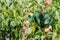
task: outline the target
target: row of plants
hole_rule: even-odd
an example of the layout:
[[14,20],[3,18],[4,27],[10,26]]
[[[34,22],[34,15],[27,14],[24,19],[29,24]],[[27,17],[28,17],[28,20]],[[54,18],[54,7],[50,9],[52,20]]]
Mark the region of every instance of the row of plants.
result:
[[[21,31],[21,30],[24,26],[24,21],[27,20],[28,20],[29,16],[34,16],[32,15],[36,12],[40,12],[42,10],[42,6],[44,2],[44,0],[0,0],[0,39],[3,40],[8,40],[6,39],[14,40],[23,40],[21,39],[25,37],[23,37],[24,33],[22,32]],[[52,0],[52,5],[51,3],[52,9],[52,14],[51,14],[53,17],[54,21],[52,25],[53,25],[53,28],[50,30],[53,32],[50,32],[46,35],[43,30],[44,29],[42,29],[37,25],[36,24],[33,20],[33,23],[32,21],[29,28],[32,28],[30,29],[32,30],[28,29],[26,36],[26,40],[47,40],[47,39],[51,40],[55,40],[56,37],[56,39],[60,38],[60,30],[59,32],[60,26],[60,0]],[[50,8],[51,7],[47,6],[46,11],[48,11],[48,9],[50,13],[49,7]],[[36,29],[38,26],[38,30],[36,32]],[[46,14],[46,16],[47,16],[47,15]],[[29,32],[29,30],[30,30],[30,31]],[[2,38],[1,39],[1,37],[2,37]],[[53,39],[50,39],[51,38]]]

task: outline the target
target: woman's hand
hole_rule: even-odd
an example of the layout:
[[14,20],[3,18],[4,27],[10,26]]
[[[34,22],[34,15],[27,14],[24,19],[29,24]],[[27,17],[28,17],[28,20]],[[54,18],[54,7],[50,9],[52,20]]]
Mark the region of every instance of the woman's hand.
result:
[[51,32],[50,31],[50,30],[52,27],[50,24],[49,28],[45,29],[45,33]]
[[46,0],[44,4],[45,6],[51,4],[52,2],[52,0]]
[[47,28],[46,30],[45,28],[45,33],[47,33],[51,31]]

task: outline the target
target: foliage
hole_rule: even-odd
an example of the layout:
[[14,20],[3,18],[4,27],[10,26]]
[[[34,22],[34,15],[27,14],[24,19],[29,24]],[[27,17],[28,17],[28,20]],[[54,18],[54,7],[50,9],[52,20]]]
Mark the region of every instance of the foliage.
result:
[[[8,37],[10,39],[15,40],[19,40],[20,39],[21,40],[22,39],[22,35],[23,33],[19,30],[24,27],[24,22],[26,19],[27,21],[29,17],[27,16],[31,15],[29,16],[34,16],[32,15],[36,12],[40,12],[42,9],[42,5],[44,1],[45,0],[0,0],[0,32],[2,33],[3,39],[4,40],[5,40],[5,36],[7,38]],[[54,16],[52,16],[54,20],[53,24],[52,22],[53,27],[52,32],[51,32],[46,35],[44,32],[44,31],[41,30],[39,26],[39,29],[35,32],[37,24],[36,26],[34,22],[31,23],[30,28],[32,29],[32,33],[28,35],[27,39],[25,40],[41,40],[39,39],[43,40],[47,38],[48,37],[49,38],[50,37],[51,38],[52,36],[52,40],[56,37],[60,37],[60,30],[59,32],[60,26],[60,0],[53,0],[51,5],[52,7],[52,14],[50,14]],[[49,6],[47,6],[46,11],[49,11],[50,13]],[[51,34],[51,35],[50,36],[50,34]]]

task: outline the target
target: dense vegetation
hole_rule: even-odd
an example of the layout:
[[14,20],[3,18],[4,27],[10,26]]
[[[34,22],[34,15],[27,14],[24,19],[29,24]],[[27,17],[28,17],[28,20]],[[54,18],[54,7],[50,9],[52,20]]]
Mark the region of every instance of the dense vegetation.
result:
[[[34,13],[36,12],[40,12],[42,10],[42,5],[44,3],[44,0],[0,0],[0,38],[1,40],[10,39],[10,40],[19,40],[19,39],[22,40],[23,37],[22,36],[24,35],[23,32],[21,32],[21,29],[24,27],[24,22],[25,20],[28,20],[29,17],[28,16],[33,16]],[[26,37],[26,40],[46,40],[48,38],[49,39],[49,38],[52,38],[51,40],[54,40],[55,38],[59,38],[60,37],[60,0],[52,0],[51,8],[52,7],[52,14],[51,14],[53,16],[54,21],[52,25],[53,25],[53,28],[51,29],[52,32],[49,32],[47,35],[44,33],[44,31],[41,30],[41,28],[38,25],[35,24],[34,20],[33,22],[31,22],[30,27],[32,29],[32,32],[31,31],[28,31],[28,34],[26,34],[27,37]],[[49,10],[50,7],[48,5],[46,11],[51,11]],[[37,31],[35,31],[36,30],[36,27],[39,27],[39,29]],[[45,15],[48,16],[48,15]],[[30,29],[27,29],[30,30]],[[31,33],[30,32],[31,32]],[[30,33],[30,34],[29,34]],[[2,37],[2,38],[1,38]]]

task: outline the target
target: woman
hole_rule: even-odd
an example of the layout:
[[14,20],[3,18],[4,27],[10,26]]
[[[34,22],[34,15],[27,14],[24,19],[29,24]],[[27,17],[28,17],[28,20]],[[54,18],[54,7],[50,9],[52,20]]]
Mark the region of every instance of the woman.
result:
[[[52,2],[52,0],[45,0],[44,4],[43,4],[41,13],[37,13],[32,16],[34,17],[29,18],[27,22],[26,20],[24,23],[25,26],[29,26],[30,22],[32,22],[32,20],[33,18],[36,23],[37,23],[36,17],[37,18],[40,20],[40,27],[43,28],[45,27],[45,23],[46,19],[45,20],[44,16],[46,12],[44,11],[46,11],[45,8],[46,6],[51,4]],[[48,28],[46,29],[45,30],[46,33],[50,32],[50,30],[52,27],[51,23],[52,25],[52,19],[49,23],[50,23]],[[49,21],[49,20],[48,19],[48,21]]]

